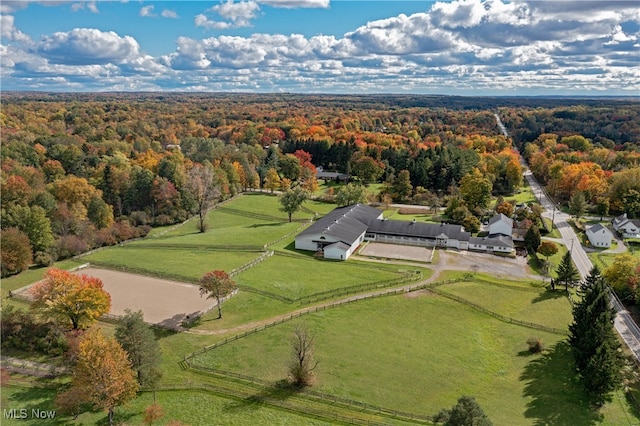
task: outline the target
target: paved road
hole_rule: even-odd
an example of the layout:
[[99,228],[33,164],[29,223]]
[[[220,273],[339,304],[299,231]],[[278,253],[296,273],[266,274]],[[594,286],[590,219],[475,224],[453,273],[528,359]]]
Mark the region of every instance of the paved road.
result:
[[[582,247],[579,239],[571,226],[567,222],[570,217],[568,214],[561,212],[548,196],[541,185],[537,181],[522,158],[521,159],[525,177],[535,195],[545,210],[543,216],[551,218],[555,227],[559,230],[565,245],[571,250],[572,258],[582,278],[586,277],[589,273],[593,266],[590,260]],[[617,297],[612,292],[611,297],[611,302],[616,311],[615,326],[616,329],[632,352],[638,362],[640,362],[640,328],[634,321],[630,314],[624,307]],[[508,137],[508,134],[498,115],[496,113],[495,116],[498,126],[503,134]]]

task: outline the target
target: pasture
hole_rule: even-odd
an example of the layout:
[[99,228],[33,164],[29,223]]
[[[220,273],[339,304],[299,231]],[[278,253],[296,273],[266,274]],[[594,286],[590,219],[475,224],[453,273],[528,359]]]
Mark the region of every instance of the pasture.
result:
[[[608,425],[629,424],[630,409],[618,393],[614,402],[604,407],[602,422],[597,421],[599,416],[585,405],[585,396],[570,370],[571,356],[564,336],[505,323],[460,303],[425,292],[415,294],[377,298],[308,315],[241,339],[195,357],[192,361],[195,366],[220,369],[274,382],[285,378],[290,354],[290,337],[295,326],[302,325],[314,333],[318,366],[316,370],[318,391],[379,406],[412,412],[419,415],[433,415],[442,408],[451,406],[461,394],[474,395],[494,423],[500,425],[560,424],[565,425],[600,423]],[[548,350],[541,354],[529,354],[525,340],[533,336],[542,338]]]
[[[315,259],[312,254],[294,251],[292,241],[297,231],[315,212],[325,213],[335,206],[316,202],[304,203],[308,210],[296,213],[292,224],[280,210],[276,196],[253,194],[239,197],[208,213],[209,231],[199,234],[193,221],[156,232],[143,240],[97,251],[79,260],[158,276],[177,277],[193,282],[212,269],[234,270],[272,248],[276,253],[234,277],[241,291],[223,304],[223,320],[216,319],[217,313],[206,314],[187,332],[155,331],[163,354],[161,387],[177,389],[160,391],[156,395],[166,414],[162,422],[177,419],[188,424],[239,424],[325,424],[315,418],[299,414],[319,410],[321,418],[334,420],[337,411],[343,416],[390,424],[403,423],[393,418],[368,417],[357,409],[314,400],[305,393],[284,393],[273,385],[287,376],[292,328],[304,324],[315,336],[318,363],[316,392],[427,417],[453,405],[460,395],[473,395],[496,425],[576,424],[607,425],[637,424],[639,418],[621,392],[614,394],[612,402],[595,412],[589,405],[572,371],[571,355],[564,334],[523,327],[498,318],[510,318],[565,330],[571,319],[571,308],[566,299],[545,293],[540,281],[496,279],[496,264],[504,259],[456,253],[459,266],[490,259],[494,274],[441,271],[438,279],[463,278],[437,288],[438,294],[425,290],[358,301],[306,314],[203,353],[191,359],[194,368],[185,368],[184,358],[194,351],[316,305],[307,300],[320,293],[327,304],[361,293],[373,293],[404,285],[398,281],[409,273],[407,284],[414,284],[420,275],[424,285],[432,278],[430,269],[359,261],[338,262]],[[52,389],[11,387],[6,394],[11,402],[51,405]],[[144,393],[116,412],[119,423],[140,424],[143,410],[152,401],[151,393]],[[249,384],[224,374],[203,374],[197,367],[212,368],[256,378]],[[548,350],[540,354],[530,354],[525,340],[534,336],[542,338]],[[86,425],[104,421],[105,413],[85,413],[78,420]],[[498,315],[492,316],[468,304],[444,296],[458,297]],[[376,288],[365,286],[378,282],[393,283]],[[446,252],[437,252],[435,259],[453,255]],[[23,281],[9,281],[12,289]]]

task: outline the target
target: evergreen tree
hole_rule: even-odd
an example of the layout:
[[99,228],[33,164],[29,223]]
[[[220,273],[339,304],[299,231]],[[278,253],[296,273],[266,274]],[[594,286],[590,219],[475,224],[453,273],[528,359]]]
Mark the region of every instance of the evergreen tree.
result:
[[569,210],[570,214],[574,215],[578,219],[583,215],[586,208],[586,200],[583,192],[577,192],[569,199]]
[[127,309],[125,315],[120,319],[115,331],[115,337],[118,342],[127,353],[133,369],[137,372],[137,379],[140,384],[144,386],[153,386],[156,381],[160,378],[160,374],[158,365],[160,361],[160,350],[154,334],[152,330],[144,321],[142,311],[133,312]]
[[622,384],[621,371],[623,364],[623,359],[620,350],[620,344],[613,328],[613,323],[615,314],[611,307],[608,287],[597,266],[591,270],[581,288],[582,300],[576,304],[573,310],[574,321],[570,326],[569,342],[571,346],[576,366],[584,385],[585,389],[598,405],[604,403],[608,394]]
[[443,424],[446,426],[490,426],[493,424],[476,401],[474,397],[466,396],[461,396],[458,400],[455,406],[451,409],[443,409],[435,416],[434,421],[438,424]]
[[568,290],[568,286],[577,283],[579,280],[579,273],[573,264],[571,257],[571,252],[566,252],[556,270],[557,278],[559,283],[563,283],[565,286],[565,290],[569,291]]
[[524,237],[524,241],[527,248],[532,253],[536,252],[541,243],[541,238],[539,230],[537,226],[534,223],[527,231]]

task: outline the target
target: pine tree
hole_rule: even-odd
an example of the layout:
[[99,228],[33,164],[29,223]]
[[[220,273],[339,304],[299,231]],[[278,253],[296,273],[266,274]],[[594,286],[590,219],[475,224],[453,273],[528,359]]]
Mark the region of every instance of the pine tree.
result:
[[573,311],[575,321],[569,326],[570,333],[569,340],[572,350],[577,370],[581,377],[586,391],[591,395],[597,404],[602,404],[609,393],[619,387],[622,381],[621,372],[623,365],[623,360],[618,339],[612,326],[615,314],[611,307],[608,287],[596,265],[591,271],[581,288],[582,300],[576,304]]
[[133,312],[127,309],[125,315],[120,319],[115,332],[115,337],[118,342],[127,353],[131,362],[133,368],[137,374],[137,379],[140,385],[151,387],[155,384],[160,377],[160,374],[158,365],[160,361],[160,350],[154,334],[151,328],[144,321],[142,311]]
[[565,284],[565,290],[568,291],[568,286],[577,283],[579,280],[579,274],[577,270],[573,264],[571,257],[571,252],[566,252],[556,270],[558,282]]

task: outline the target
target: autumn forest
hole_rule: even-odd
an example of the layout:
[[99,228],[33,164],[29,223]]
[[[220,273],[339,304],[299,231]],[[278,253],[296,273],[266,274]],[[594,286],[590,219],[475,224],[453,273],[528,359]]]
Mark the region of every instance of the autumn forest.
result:
[[[2,172],[2,276],[17,273],[31,263],[45,265],[95,248],[146,235],[152,227],[176,223],[205,212],[209,201],[223,200],[245,190],[285,191],[298,186],[320,198],[333,195],[319,191],[316,168],[348,174],[356,185],[366,185],[371,199],[456,208],[452,221],[475,223],[489,206],[490,196],[510,196],[523,184],[519,151],[535,175],[560,203],[566,204],[579,193],[593,213],[605,215],[625,213],[640,218],[640,104],[637,99],[471,98],[436,96],[372,96],[209,94],[77,94],[4,93],[0,116]],[[500,134],[494,114],[499,114],[513,140]]]

